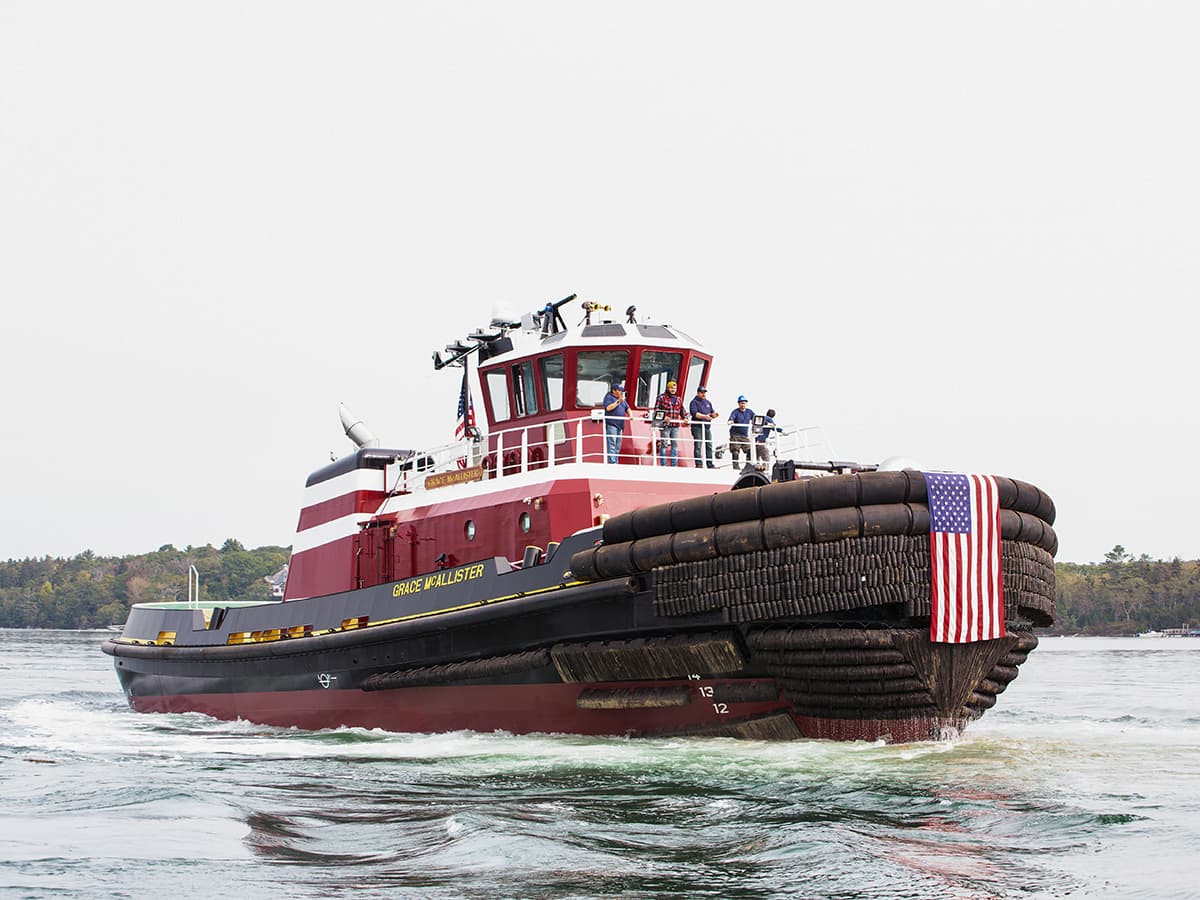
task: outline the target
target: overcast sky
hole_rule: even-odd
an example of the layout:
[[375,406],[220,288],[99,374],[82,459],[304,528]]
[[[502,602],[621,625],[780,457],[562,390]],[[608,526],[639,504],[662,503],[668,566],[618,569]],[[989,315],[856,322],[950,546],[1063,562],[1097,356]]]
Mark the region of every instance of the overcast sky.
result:
[[723,411],[740,392],[788,423],[821,425],[840,458],[872,462],[902,454],[933,468],[1005,474],[1038,484],[1057,501],[1061,561],[1097,561],[1116,544],[1155,558],[1200,558],[1196,302],[1200,271],[1200,16],[1192,3],[823,4],[787,3],[109,3],[0,0],[0,448],[0,559],[93,552],[113,556],[237,538],[248,546],[291,543],[306,474],[350,449],[336,407],[343,401],[390,447],[444,442],[453,434],[458,371],[432,372],[430,352],[488,321],[497,304],[522,312],[571,293],[683,327],[717,355],[710,395]]

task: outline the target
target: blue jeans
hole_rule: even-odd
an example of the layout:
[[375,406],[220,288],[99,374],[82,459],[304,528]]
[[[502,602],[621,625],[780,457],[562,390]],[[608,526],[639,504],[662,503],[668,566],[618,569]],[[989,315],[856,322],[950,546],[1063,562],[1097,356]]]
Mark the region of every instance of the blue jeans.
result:
[[707,468],[714,468],[714,453],[711,426],[707,424],[692,424],[690,427],[693,440],[694,464],[697,469],[705,466],[707,460]]
[[678,434],[678,426],[666,426],[661,431],[659,443],[659,463],[664,466],[668,465],[673,466],[678,466],[677,438]]
[[623,437],[624,427],[623,423],[610,423],[606,422],[605,429],[607,457],[608,464],[617,464]]

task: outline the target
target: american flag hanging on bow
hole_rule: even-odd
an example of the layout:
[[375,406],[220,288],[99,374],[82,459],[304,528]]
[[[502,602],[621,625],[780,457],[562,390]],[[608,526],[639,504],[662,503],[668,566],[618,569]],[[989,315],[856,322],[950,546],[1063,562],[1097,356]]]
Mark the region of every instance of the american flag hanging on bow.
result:
[[938,473],[923,473],[927,489],[930,524],[932,603],[930,637],[933,642],[966,643],[1001,638],[1006,632],[1000,554],[1000,522],[997,484],[993,476]]

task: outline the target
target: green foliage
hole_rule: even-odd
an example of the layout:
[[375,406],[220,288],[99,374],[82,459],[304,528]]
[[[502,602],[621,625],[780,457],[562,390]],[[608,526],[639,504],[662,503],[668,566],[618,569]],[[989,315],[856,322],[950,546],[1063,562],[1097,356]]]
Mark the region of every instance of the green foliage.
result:
[[1057,610],[1055,631],[1059,633],[1108,634],[1127,634],[1200,623],[1200,561],[1185,562],[1176,557],[1169,561],[1154,560],[1145,554],[1135,557],[1117,544],[1101,564],[1056,564]]
[[168,543],[151,553],[122,557],[97,557],[90,549],[70,559],[49,558],[0,561],[0,627],[91,628],[124,622],[132,603],[186,600],[188,566],[195,565],[200,575],[202,599],[217,601],[270,599],[270,588],[264,578],[277,572],[290,558],[290,548],[271,546],[248,550],[238,541],[230,537],[219,551],[210,546],[178,550]]
[[[264,578],[278,571],[289,559],[290,548],[269,546],[250,550],[231,537],[218,550],[210,545],[179,550],[167,543],[152,553],[122,557],[99,557],[88,549],[69,559],[45,557],[0,562],[0,627],[89,628],[123,622],[132,603],[187,600],[187,571],[194,564],[200,575],[202,598],[213,601],[270,599],[270,588]],[[1056,633],[1123,634],[1200,623],[1200,561],[1152,560],[1145,554],[1135,557],[1118,544],[1099,564],[1056,563],[1057,598]]]

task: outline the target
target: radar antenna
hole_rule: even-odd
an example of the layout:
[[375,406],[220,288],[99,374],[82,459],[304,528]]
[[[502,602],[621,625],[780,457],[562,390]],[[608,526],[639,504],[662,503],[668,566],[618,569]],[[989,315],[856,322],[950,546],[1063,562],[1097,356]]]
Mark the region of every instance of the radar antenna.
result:
[[[435,351],[432,355],[435,371],[448,366],[465,366],[467,357],[505,336],[508,331],[522,327],[522,321],[512,321],[502,318],[492,320],[490,329],[477,329],[462,339],[446,345],[443,351]],[[542,338],[567,330],[559,309],[578,296],[573,294],[556,302],[548,303],[538,312],[528,313],[523,317],[526,328],[539,327]]]

